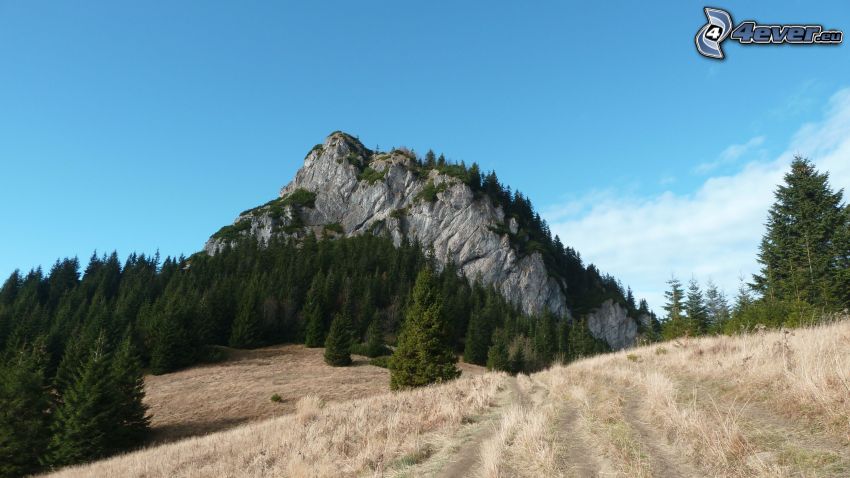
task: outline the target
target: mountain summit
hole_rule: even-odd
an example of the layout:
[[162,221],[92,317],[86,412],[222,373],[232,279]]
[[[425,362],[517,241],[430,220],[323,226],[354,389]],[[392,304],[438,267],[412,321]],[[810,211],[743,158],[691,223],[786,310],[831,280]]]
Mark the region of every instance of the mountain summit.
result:
[[357,138],[342,132],[334,132],[308,153],[294,180],[281,189],[279,198],[240,214],[232,225],[223,227],[208,240],[203,249],[212,255],[242,238],[253,237],[262,243],[276,236],[349,236],[367,233],[389,235],[397,246],[406,240],[422,245],[441,266],[453,262],[468,280],[478,280],[493,287],[525,314],[536,315],[548,312],[561,317],[586,320],[591,334],[616,349],[633,345],[638,331],[638,322],[648,324],[649,317],[637,314],[632,300],[631,308],[619,284],[612,277],[599,274],[593,264],[585,267],[576,251],[562,245],[559,238],[552,239],[547,226],[532,209],[529,201],[518,193],[513,195],[499,184],[494,172],[482,177],[476,165],[450,164],[430,153],[423,161],[404,147],[385,152],[368,150]]

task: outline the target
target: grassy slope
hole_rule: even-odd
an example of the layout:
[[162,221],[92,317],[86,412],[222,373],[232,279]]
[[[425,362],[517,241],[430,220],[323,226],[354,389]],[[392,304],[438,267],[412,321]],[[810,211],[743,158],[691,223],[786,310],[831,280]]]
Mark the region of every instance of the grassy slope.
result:
[[762,333],[748,336],[686,339],[600,356],[517,379],[500,374],[485,374],[411,392],[379,394],[369,398],[325,405],[313,394],[298,400],[293,414],[141,451],[61,472],[60,476],[374,476],[583,476],[601,474],[608,476],[847,476],[850,472],[850,320],[811,329]]

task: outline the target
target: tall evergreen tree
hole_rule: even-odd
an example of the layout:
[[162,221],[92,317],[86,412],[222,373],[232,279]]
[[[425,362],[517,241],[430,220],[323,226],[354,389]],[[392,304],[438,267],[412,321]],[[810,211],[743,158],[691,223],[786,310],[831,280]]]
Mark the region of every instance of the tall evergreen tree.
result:
[[554,316],[549,311],[545,311],[543,316],[537,319],[534,337],[534,346],[537,357],[541,362],[541,365],[550,363],[554,360],[557,349],[556,324]]
[[384,335],[383,328],[381,324],[381,318],[379,314],[375,313],[367,330],[366,337],[366,352],[368,357],[378,357],[387,353],[387,348],[384,342]]
[[694,335],[701,335],[706,333],[709,328],[709,320],[708,313],[703,294],[697,281],[693,277],[689,282],[688,290],[685,303],[685,310],[689,324],[689,331]]
[[325,344],[324,359],[327,364],[333,366],[346,366],[351,364],[351,350],[352,340],[351,333],[352,325],[350,320],[346,314],[337,313],[332,321],[328,335]]
[[102,336],[95,342],[95,346],[78,370],[75,381],[61,397],[61,403],[56,410],[52,425],[53,433],[47,456],[50,465],[59,466],[86,461],[101,457],[113,450],[114,444],[109,441],[114,425],[115,406],[113,388],[114,384],[109,365],[109,356],[106,349],[105,338]]
[[124,449],[139,445],[148,434],[150,422],[150,418],[147,414],[147,406],[142,402],[145,396],[143,371],[134,345],[132,341],[132,335],[128,332],[115,352],[110,371],[114,382],[115,406],[115,414],[113,418],[114,427],[112,431],[113,445],[119,449]]
[[666,304],[662,307],[667,313],[663,327],[662,334],[665,339],[675,338],[683,335],[689,332],[690,328],[685,315],[684,300],[684,293],[681,282],[674,276],[667,282],[671,289],[665,292]]
[[38,471],[50,438],[50,431],[48,426],[49,410],[48,390],[44,378],[44,354],[39,348],[21,351],[7,363],[0,365],[0,476],[5,477],[21,476]]
[[493,332],[492,343],[488,350],[487,363],[488,370],[508,371],[510,366],[509,357],[508,342],[504,332],[501,328]]
[[486,363],[489,344],[489,338],[490,334],[488,324],[486,324],[481,312],[474,310],[470,315],[465,342],[463,358],[466,363],[483,365]]
[[261,311],[261,293],[258,281],[254,279],[244,293],[238,314],[234,320],[229,341],[229,346],[237,348],[251,348],[259,346],[262,342]]
[[322,274],[317,274],[314,278],[310,288],[307,293],[306,302],[303,313],[305,325],[305,346],[314,348],[323,346],[325,339],[324,313],[322,296],[323,278]]
[[706,286],[706,291],[705,296],[709,327],[710,331],[721,331],[730,318],[730,311],[727,299],[723,291],[718,289],[717,285],[710,279]]
[[758,261],[761,265],[761,271],[753,277],[753,286],[765,300],[782,300],[804,302],[826,310],[834,310],[847,304],[850,297],[841,297],[848,285],[841,282],[847,271],[840,268],[850,254],[850,244],[845,243],[844,238],[850,223],[846,206],[842,204],[842,189],[835,192],[830,187],[827,173],[819,173],[810,161],[798,156],[791,162],[791,169],[775,192],[776,199],[769,212],[766,228],[759,250]]
[[753,299],[752,295],[750,291],[750,286],[745,282],[743,278],[739,278],[739,287],[735,299],[735,303],[732,311],[733,317],[739,317],[752,305]]
[[432,271],[426,267],[417,276],[412,294],[412,303],[408,309],[396,349],[389,361],[391,376],[390,387],[396,389],[421,386],[436,382],[454,379],[460,375],[460,371],[455,367],[456,360],[447,337],[447,326],[442,311],[442,298],[437,291]]

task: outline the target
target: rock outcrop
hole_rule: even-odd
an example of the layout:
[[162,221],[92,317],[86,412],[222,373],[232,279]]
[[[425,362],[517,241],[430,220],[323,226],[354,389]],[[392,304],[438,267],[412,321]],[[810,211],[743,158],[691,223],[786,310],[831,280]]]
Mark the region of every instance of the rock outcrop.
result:
[[588,327],[592,335],[598,339],[605,340],[612,349],[621,349],[633,345],[638,329],[637,323],[628,316],[626,308],[610,299],[602,303],[599,307],[587,315],[586,319]]
[[[337,131],[311,150],[292,182],[281,189],[279,198],[257,208],[243,212],[232,225],[224,228],[207,242],[204,249],[212,255],[241,236],[252,235],[264,242],[276,235],[303,235],[310,231],[318,235],[353,235],[365,233],[388,233],[398,246],[405,237],[412,241],[417,241],[430,251],[441,265],[452,261],[467,278],[480,280],[497,288],[504,297],[528,315],[548,310],[559,316],[570,316],[566,298],[566,284],[550,274],[539,251],[521,256],[512,245],[507,230],[516,233],[516,222],[513,218],[506,219],[504,210],[486,197],[479,197],[460,179],[433,169],[426,171],[415,165],[413,155],[404,149],[387,153],[373,153],[351,136]],[[624,315],[622,307],[609,301],[590,316],[596,326],[590,329],[595,337],[606,340],[613,349],[633,344],[636,333],[635,321]]]

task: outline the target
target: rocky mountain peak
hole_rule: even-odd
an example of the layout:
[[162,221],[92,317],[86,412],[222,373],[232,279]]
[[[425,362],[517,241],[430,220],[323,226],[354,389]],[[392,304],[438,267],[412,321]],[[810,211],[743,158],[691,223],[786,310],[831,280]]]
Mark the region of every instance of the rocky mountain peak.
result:
[[[207,241],[204,250],[211,255],[243,237],[253,236],[263,243],[276,236],[302,237],[311,232],[321,237],[369,233],[388,234],[397,246],[405,239],[418,242],[432,254],[438,264],[454,263],[469,280],[478,280],[497,289],[505,298],[527,314],[539,314],[548,311],[558,316],[573,317],[567,299],[569,292],[565,280],[550,271],[540,251],[530,247],[524,249],[516,243],[522,235],[515,217],[507,217],[504,206],[467,184],[468,170],[457,165],[432,166],[423,164],[411,151],[401,148],[388,152],[370,151],[355,136],[335,131],[309,152],[293,180],[281,189],[279,198],[240,214],[233,225],[224,227]],[[623,309],[612,303],[598,303],[598,308],[585,316],[593,336],[605,341],[615,349],[634,343],[638,325]]]

